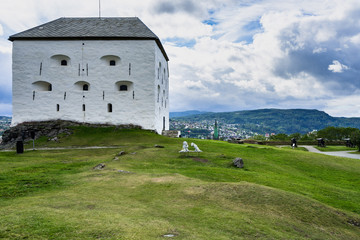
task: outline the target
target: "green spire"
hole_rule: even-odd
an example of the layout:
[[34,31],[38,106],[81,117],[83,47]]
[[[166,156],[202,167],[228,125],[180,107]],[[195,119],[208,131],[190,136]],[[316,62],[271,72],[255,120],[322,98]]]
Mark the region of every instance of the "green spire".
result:
[[214,134],[213,138],[214,140],[218,140],[219,138],[218,131],[218,127],[217,120],[215,120]]

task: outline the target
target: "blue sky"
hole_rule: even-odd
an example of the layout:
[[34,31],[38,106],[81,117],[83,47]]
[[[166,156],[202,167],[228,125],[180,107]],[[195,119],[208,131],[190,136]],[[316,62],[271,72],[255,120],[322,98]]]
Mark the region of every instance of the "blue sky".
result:
[[[134,0],[130,1],[114,0],[101,0],[102,17],[127,16],[137,16],[160,38],[170,58],[170,111],[192,110],[213,111],[232,111],[265,108],[302,108],[323,110],[333,116],[360,117],[360,0],[326,0],[322,1],[304,0],[255,0]],[[11,58],[12,44],[7,40],[10,35],[61,17],[98,17],[98,0],[12,0],[3,0],[0,4],[0,115],[11,115]]]

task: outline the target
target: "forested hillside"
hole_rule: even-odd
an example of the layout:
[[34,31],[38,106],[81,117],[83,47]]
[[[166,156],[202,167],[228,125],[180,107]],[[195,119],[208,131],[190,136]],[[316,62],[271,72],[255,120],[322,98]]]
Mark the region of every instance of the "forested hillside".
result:
[[171,120],[179,121],[202,122],[202,121],[213,122],[216,120],[221,124],[235,124],[243,129],[261,134],[270,133],[284,133],[289,134],[298,132],[303,134],[315,130],[319,130],[329,126],[342,127],[349,127],[360,128],[360,118],[355,118],[333,117],[322,111],[317,110],[295,109],[261,109],[257,110],[252,110],[231,112],[213,113],[205,113],[181,117],[173,118]]

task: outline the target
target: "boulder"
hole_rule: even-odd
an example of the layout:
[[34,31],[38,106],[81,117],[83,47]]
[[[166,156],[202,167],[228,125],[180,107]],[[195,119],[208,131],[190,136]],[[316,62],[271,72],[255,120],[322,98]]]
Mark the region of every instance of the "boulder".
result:
[[234,166],[238,167],[239,168],[243,168],[244,167],[244,163],[242,158],[235,158],[233,161]]
[[99,164],[94,167],[93,166],[93,170],[100,170],[104,169],[106,165],[102,163]]
[[121,151],[115,156],[120,156],[125,155],[125,151]]

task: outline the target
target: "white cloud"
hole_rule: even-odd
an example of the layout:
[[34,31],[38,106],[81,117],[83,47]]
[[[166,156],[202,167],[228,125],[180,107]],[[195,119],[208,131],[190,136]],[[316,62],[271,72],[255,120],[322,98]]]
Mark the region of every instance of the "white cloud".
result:
[[[335,98],[333,91],[337,91],[341,85],[336,80],[324,76],[327,74],[324,68],[334,72],[342,72],[351,68],[335,60],[332,65],[324,65],[322,59],[315,56],[323,56],[327,57],[333,54],[334,46],[344,46],[345,37],[339,37],[341,26],[346,20],[346,15],[342,14],[350,9],[345,7],[336,10],[335,18],[332,14],[330,3],[325,10],[316,7],[312,14],[304,14],[304,12],[293,7],[291,11],[273,11],[267,12],[258,5],[251,5],[245,12],[247,22],[257,18],[249,13],[254,8],[257,13],[261,12],[261,17],[259,21],[262,25],[262,29],[253,36],[253,42],[248,44],[244,42],[236,43],[237,37],[242,36],[241,29],[242,23],[236,24],[233,18],[221,18],[224,10],[220,9],[216,16],[220,19],[226,19],[214,28],[214,35],[224,33],[219,39],[207,36],[198,38],[194,47],[190,49],[173,45],[169,51],[176,52],[176,62],[171,62],[172,71],[173,75],[179,75],[179,82],[184,83],[184,79],[193,79],[194,83],[201,83],[203,87],[206,86],[207,91],[198,90],[196,97],[192,97],[190,101],[205,99],[211,90],[218,93],[218,97],[214,96],[213,102],[232,109],[239,108],[235,103],[244,103],[247,107],[254,108],[266,107],[276,102],[275,106],[291,106],[290,100],[297,106],[313,106],[319,108],[323,106],[327,99]],[[172,89],[172,94],[178,96],[183,95],[185,87],[178,86]],[[227,14],[239,10],[235,8],[226,8]],[[202,106],[203,110],[211,110],[212,106],[208,104]],[[313,8],[308,6],[307,11],[311,12]],[[238,15],[230,15],[239,20]],[[342,49],[339,54],[344,54]],[[177,83],[177,78],[172,80]],[[244,100],[244,96],[249,98]],[[175,110],[180,110],[175,106]]]
[[358,34],[349,38],[349,41],[354,44],[360,45],[360,34]]
[[4,54],[11,54],[12,50],[12,46],[10,42],[9,41],[4,39],[0,39],[0,55],[1,53]]
[[335,73],[341,73],[345,70],[347,70],[350,68],[347,66],[342,64],[338,61],[337,60],[333,60],[332,64],[328,66],[328,70],[329,70]]
[[327,49],[325,48],[317,47],[319,48],[315,48],[313,51],[313,53],[323,53],[327,52]]
[[12,104],[0,103],[0,116],[11,116],[12,112]]
[[355,95],[341,97],[339,98],[328,100],[324,109],[329,115],[337,117],[359,117],[360,115],[360,91],[358,91],[353,94]]

